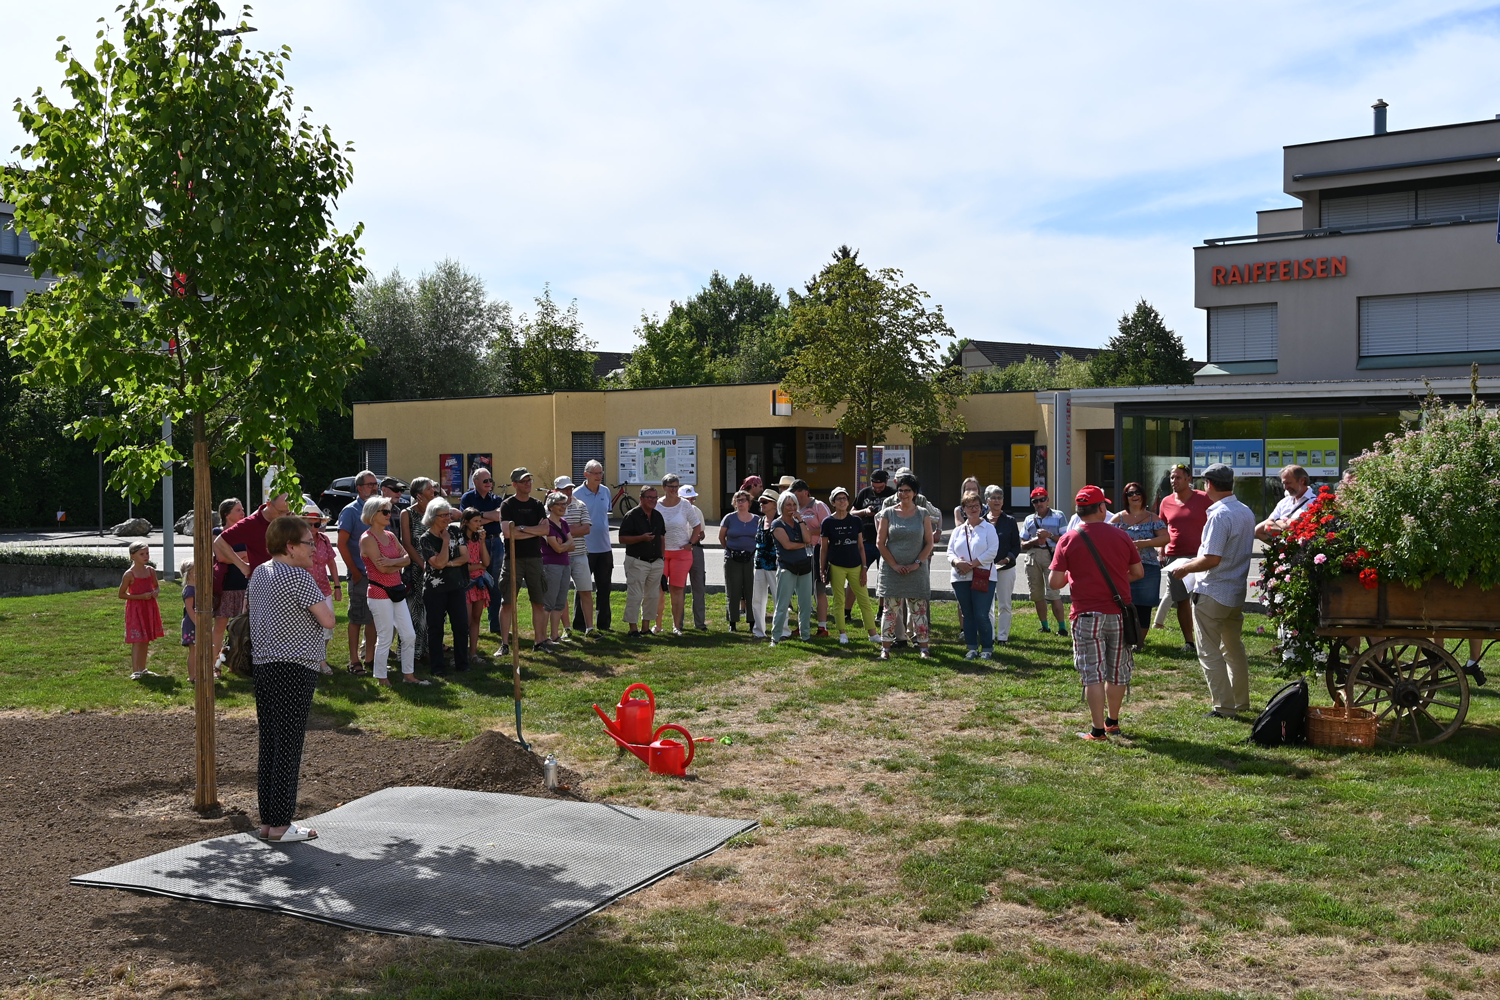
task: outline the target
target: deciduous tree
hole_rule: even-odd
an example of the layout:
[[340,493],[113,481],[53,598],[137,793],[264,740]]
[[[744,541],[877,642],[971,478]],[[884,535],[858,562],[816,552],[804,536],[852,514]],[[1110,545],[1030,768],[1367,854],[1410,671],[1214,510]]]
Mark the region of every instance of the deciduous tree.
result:
[[594,373],[595,343],[582,332],[576,299],[564,310],[550,297],[550,286],[544,286],[544,293],[535,299],[536,311],[533,317],[523,313],[504,341],[504,350],[508,360],[508,388],[512,393],[546,393],[590,390],[599,387]]
[[[25,300],[16,350],[32,365],[29,380],[65,385],[99,384],[113,401],[105,414],[77,421],[74,430],[108,452],[115,486],[141,497],[181,450],[161,440],[162,418],[170,415],[180,440],[191,439],[196,522],[210,522],[210,464],[236,462],[250,448],[267,464],[283,465],[275,489],[296,489],[290,438],[297,426],[340,404],[346,382],[365,354],[364,343],[346,322],[354,283],[363,278],[357,236],[336,231],[331,210],[351,179],[350,150],[307,119],[285,83],[287,51],[253,52],[240,41],[248,22],[229,23],[213,0],[192,0],[178,7],[131,0],[122,6],[118,48],[102,30],[88,66],[65,44],[60,51],[67,100],[55,101],[41,91],[15,107],[29,140],[19,149],[27,166],[6,171],[0,190],[16,207],[16,222],[36,240],[31,270],[55,283]],[[216,805],[212,683],[196,686],[199,759],[197,807]],[[212,635],[210,535],[201,532],[194,545],[198,634]],[[200,642],[197,675],[210,677],[215,650]]]

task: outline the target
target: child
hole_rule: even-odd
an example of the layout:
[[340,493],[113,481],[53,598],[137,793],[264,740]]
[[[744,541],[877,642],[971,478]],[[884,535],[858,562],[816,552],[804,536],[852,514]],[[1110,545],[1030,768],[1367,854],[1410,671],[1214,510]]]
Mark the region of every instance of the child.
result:
[[486,575],[490,559],[483,528],[482,512],[471,507],[463,510],[462,532],[468,552],[470,587],[467,593],[469,622],[469,657],[471,661],[477,657],[481,623],[484,613],[490,602],[489,582],[480,582],[480,578]]
[[551,652],[560,649],[561,636],[568,605],[567,597],[571,575],[571,554],[575,544],[571,537],[571,527],[564,517],[569,498],[561,492],[552,492],[547,499],[548,531],[542,553],[544,588],[543,607],[547,617],[549,640],[538,648]]
[[181,624],[181,646],[187,650],[187,674],[191,683],[196,684],[196,659],[195,655],[196,641],[195,601],[196,587],[190,582],[193,578],[193,561],[186,561],[179,567],[180,579],[184,581],[182,589],[183,612]]
[[146,669],[149,642],[165,636],[157,601],[159,588],[154,569],[148,562],[149,546],[143,539],[130,542],[128,550],[133,565],[123,575],[117,597],[127,602],[125,617],[125,642],[131,646],[131,680],[138,680],[159,675]]

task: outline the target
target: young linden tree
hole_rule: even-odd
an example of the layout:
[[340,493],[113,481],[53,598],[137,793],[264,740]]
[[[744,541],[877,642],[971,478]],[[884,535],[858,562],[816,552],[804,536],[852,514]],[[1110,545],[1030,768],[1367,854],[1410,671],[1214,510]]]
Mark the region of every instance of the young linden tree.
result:
[[[192,438],[195,526],[211,524],[210,463],[232,464],[249,450],[282,468],[273,491],[298,492],[290,455],[292,432],[323,409],[340,407],[344,384],[367,351],[346,320],[354,284],[364,279],[355,232],[339,234],[330,217],[338,196],[351,181],[350,149],[307,120],[284,81],[288,50],[258,52],[245,49],[240,37],[253,29],[242,19],[231,24],[213,0],[171,4],[134,0],[122,5],[118,46],[101,27],[91,64],[84,64],[65,43],[58,53],[67,100],[55,101],[40,90],[14,107],[30,140],[17,149],[23,159],[0,179],[0,196],[15,205],[15,225],[36,240],[31,271],[51,284],[23,302],[17,345],[36,382],[99,385],[110,401],[104,413],[80,421],[73,429],[108,452],[114,486],[140,497],[162,474],[164,464],[185,458],[160,436],[164,416]],[[198,684],[199,758],[198,807],[214,806],[212,684]],[[197,530],[194,551],[198,635],[212,635],[210,533]],[[197,676],[209,676],[217,650],[200,641]]]

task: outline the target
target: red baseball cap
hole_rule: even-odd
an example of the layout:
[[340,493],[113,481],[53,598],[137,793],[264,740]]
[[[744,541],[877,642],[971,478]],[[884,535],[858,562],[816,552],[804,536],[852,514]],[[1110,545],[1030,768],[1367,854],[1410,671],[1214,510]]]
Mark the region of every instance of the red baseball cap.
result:
[[1108,499],[1099,487],[1087,484],[1075,497],[1075,503],[1079,505],[1087,505],[1103,503],[1108,504]]
[[1030,497],[1033,500],[1040,499],[1044,499],[1049,496],[1048,491],[1044,488],[1038,487],[1031,490]]

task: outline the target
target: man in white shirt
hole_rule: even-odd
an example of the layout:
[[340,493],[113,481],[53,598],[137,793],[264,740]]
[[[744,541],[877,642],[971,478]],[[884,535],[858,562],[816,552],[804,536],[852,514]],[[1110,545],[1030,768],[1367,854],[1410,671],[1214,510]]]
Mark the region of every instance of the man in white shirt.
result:
[[693,545],[704,537],[704,520],[700,511],[691,503],[680,496],[680,478],[669,473],[662,481],[664,496],[655,507],[665,523],[663,574],[667,581],[671,600],[674,627],[673,634],[681,636],[685,609],[684,593],[693,563]]
[[[821,536],[821,523],[832,514],[827,505],[811,497],[810,488],[806,481],[797,478],[792,484],[790,490],[797,499],[801,518],[813,538]],[[827,621],[828,617],[828,597],[826,587],[821,583],[823,568],[819,563],[822,547],[812,548],[814,589],[816,594],[817,637],[828,637]]]
[[1255,531],[1254,514],[1234,496],[1234,473],[1231,467],[1217,463],[1205,469],[1203,476],[1210,505],[1197,557],[1175,565],[1170,572],[1179,579],[1198,573],[1190,589],[1197,654],[1214,704],[1208,716],[1221,719],[1250,710],[1247,654],[1242,641],[1243,611]]
[[1257,539],[1268,543],[1276,539],[1315,499],[1315,494],[1310,488],[1309,475],[1302,466],[1288,465],[1280,471],[1280,478],[1286,494],[1277,504],[1267,519],[1256,525],[1254,534]]

